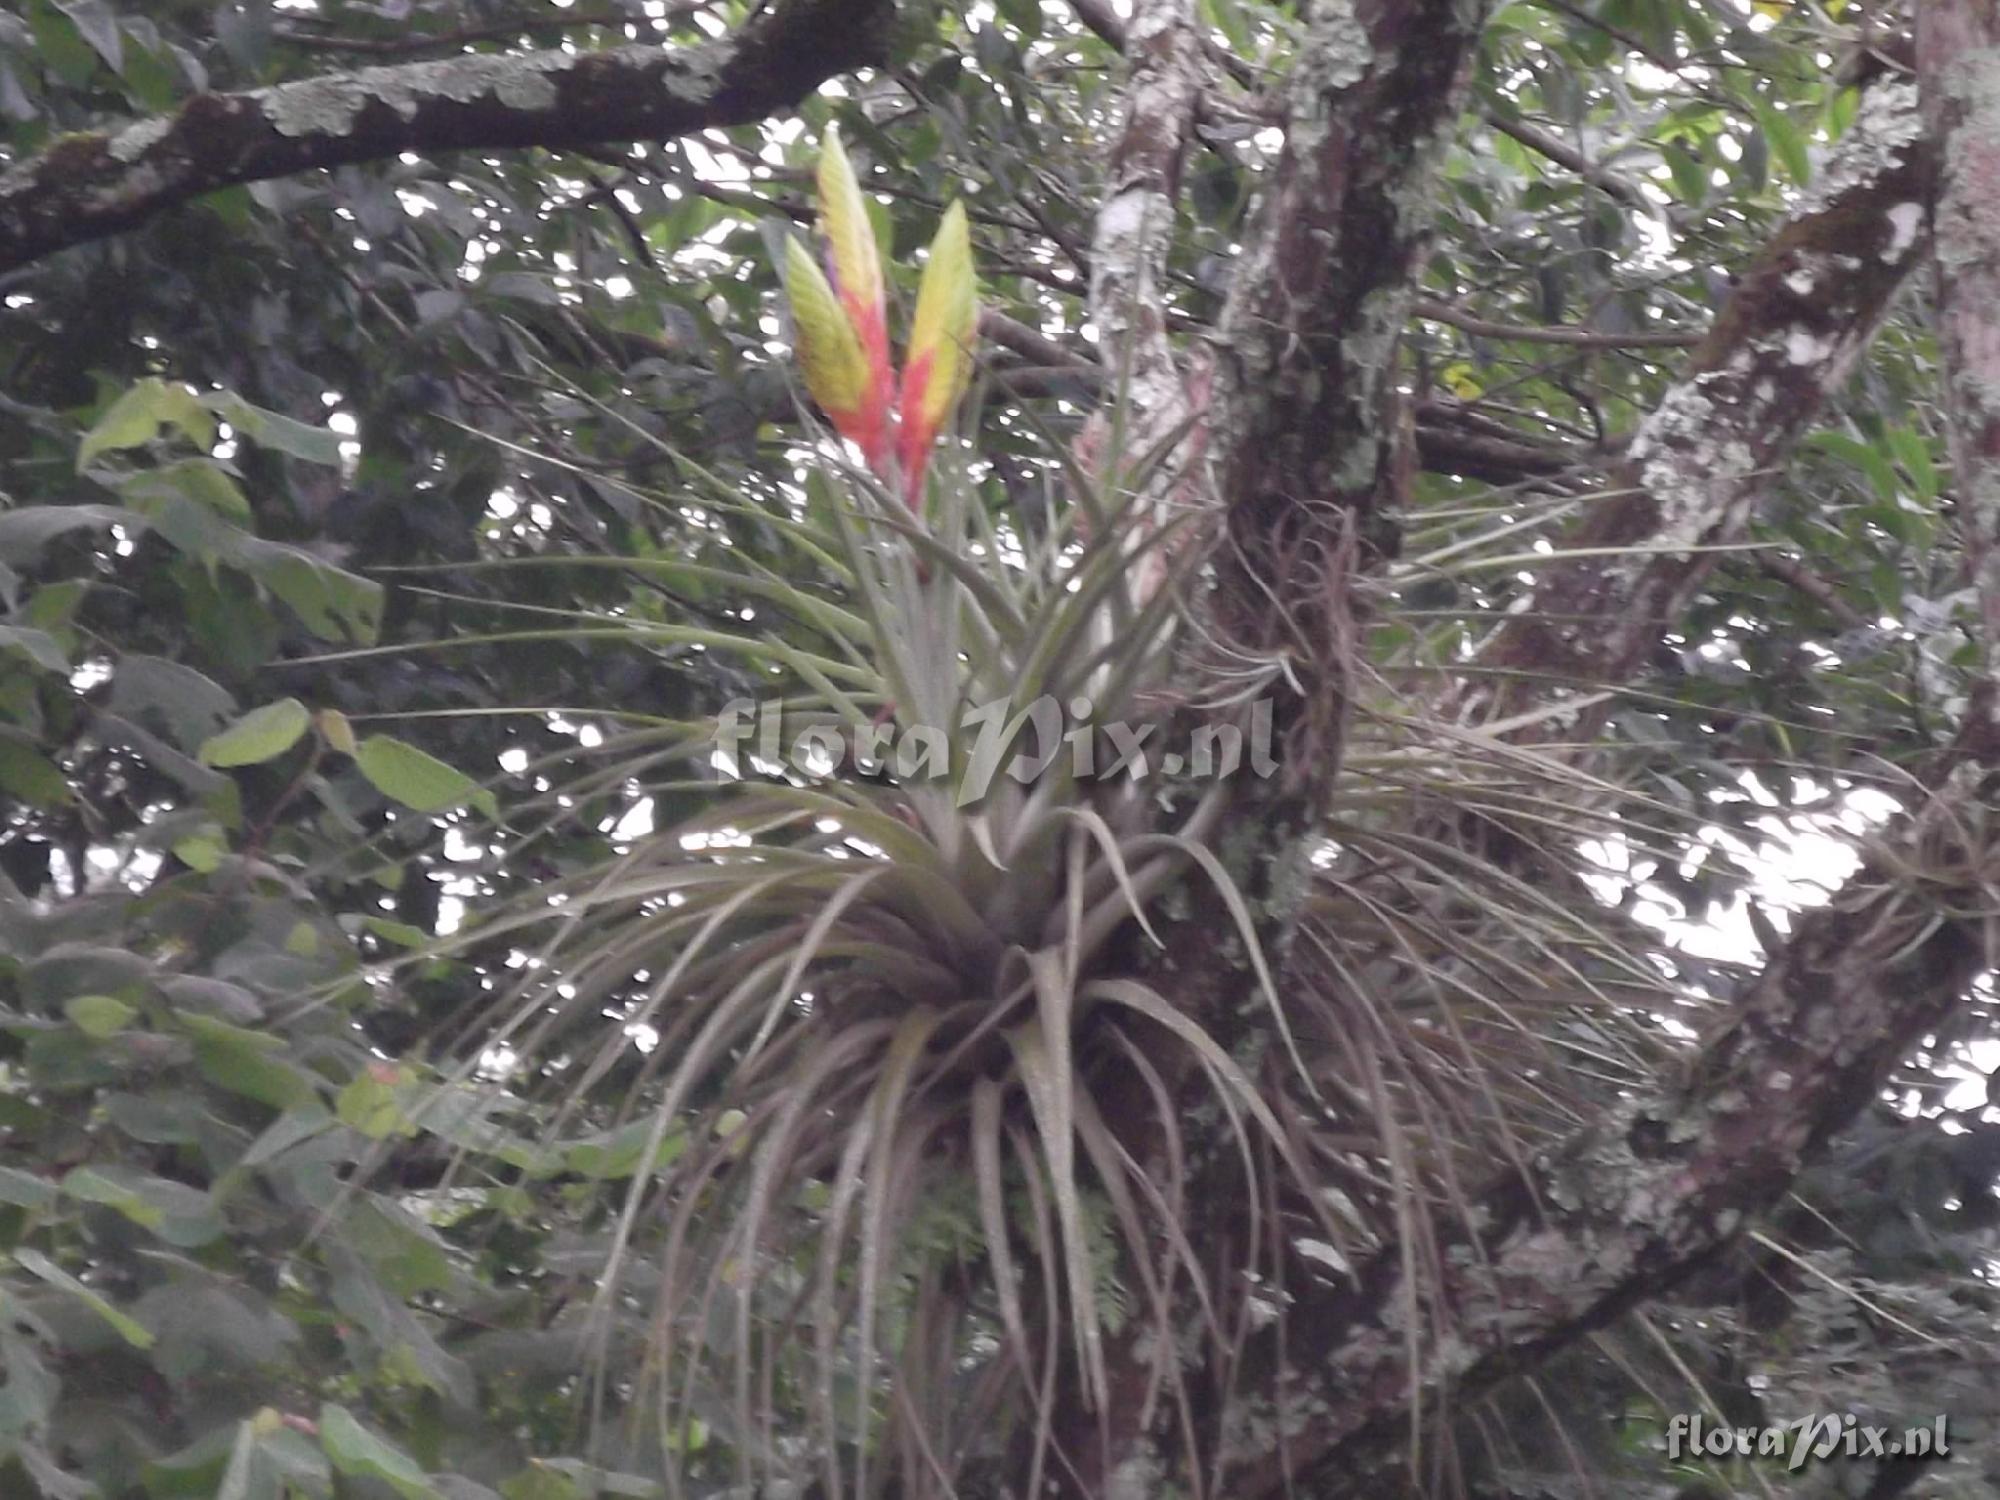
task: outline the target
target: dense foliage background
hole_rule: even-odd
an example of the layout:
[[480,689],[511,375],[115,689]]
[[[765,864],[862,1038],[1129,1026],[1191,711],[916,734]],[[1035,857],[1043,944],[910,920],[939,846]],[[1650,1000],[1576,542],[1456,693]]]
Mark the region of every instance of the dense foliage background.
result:
[[[732,1390],[665,1380],[655,1325],[665,1214],[629,1221],[632,1187],[715,1142],[657,1117],[660,1029],[630,1022],[651,973],[583,974],[528,1040],[492,1035],[552,959],[544,892],[586,890],[703,847],[681,832],[711,806],[704,720],[731,698],[792,692],[824,626],[773,584],[858,608],[846,580],[788,529],[810,443],[790,372],[770,245],[811,218],[812,151],[836,121],[864,168],[901,303],[946,201],[969,206],[987,309],[984,375],[953,473],[999,529],[1033,543],[1074,503],[1070,448],[1107,382],[1084,292],[1126,73],[1102,7],[1019,0],[964,7],[897,5],[886,65],[830,83],[772,120],[626,147],[418,155],[244,184],[0,276],[0,1495],[83,1498],[746,1494],[740,1462],[814,1476],[807,1385],[759,1393],[773,1427],[747,1431]],[[1439,235],[1399,357],[1415,475],[1368,585],[1366,659],[1380,691],[1333,812],[1339,839],[1452,802],[1453,775],[1399,770],[1397,707],[1515,606],[1592,471],[1612,460],[1853,120],[1894,20],[1840,1],[1520,0],[1490,20],[1437,200]],[[1563,1133],[1586,1103],[1680,1068],[1686,1040],[1847,859],[1842,842],[1895,805],[1962,715],[1978,661],[1924,286],[1912,285],[1853,380],[1757,497],[1753,547],[1727,554],[1605,729],[1626,831],[1557,830],[1607,906],[1558,890],[1575,924],[1615,923],[1617,955],[1517,991],[1434,984],[1420,1027],[1463,1025],[1547,1094],[1498,1111],[1411,1108],[1399,1141],[1455,1184]],[[1990,1261],[2000,1140],[1981,1075],[1995,1053],[1983,987],[1759,1230],[1683,1285],[1446,1418],[1461,1442],[1422,1452],[1410,1481],[1492,1494],[1988,1494],[1994,1478]],[[726,37],[747,4],[30,0],[0,18],[0,167],[196,95],[420,58]],[[1302,24],[1294,5],[1202,0],[1199,25],[1220,79],[1183,166],[1163,316],[1187,348],[1210,337],[1281,134],[1271,104]],[[1951,1414],[1951,1464],[1670,1463],[1659,1442],[1673,1412],[1755,1423],[1848,1409],[1897,1428]],[[973,1279],[991,1252],[970,1179],[914,1214],[892,1281]],[[1566,985],[1611,987],[1629,962],[1672,975],[1687,1009],[1596,1009]],[[1113,1335],[1148,1286],[1100,1229],[1102,1318]],[[1378,952],[1384,986],[1453,974],[1452,953]],[[841,1345],[839,1409],[879,1378],[865,1348]],[[677,1335],[728,1354],[737,1330],[720,1312]],[[1403,1201],[1387,1189],[1362,1217],[1391,1223]],[[1375,1162],[1375,1121],[1343,1145]]]

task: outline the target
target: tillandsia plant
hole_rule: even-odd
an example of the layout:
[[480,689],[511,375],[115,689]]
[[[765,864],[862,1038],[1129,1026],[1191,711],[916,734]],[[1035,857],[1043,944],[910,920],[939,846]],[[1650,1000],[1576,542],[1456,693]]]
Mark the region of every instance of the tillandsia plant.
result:
[[[1281,995],[1260,938],[1257,853],[1231,834],[1246,775],[1163,775],[1116,764],[1119,738],[1175,711],[1164,691],[1197,550],[1133,517],[1152,457],[1120,454],[1117,420],[1089,465],[1048,444],[1055,505],[1039,530],[992,501],[974,444],[931,448],[974,376],[971,246],[963,212],[950,209],[924,273],[906,372],[892,380],[882,266],[851,167],[833,139],[818,164],[832,280],[803,243],[784,252],[806,387],[863,464],[802,445],[790,476],[753,495],[661,443],[673,489],[628,497],[676,516],[676,553],[602,560],[728,602],[728,613],[618,621],[634,638],[728,662],[759,690],[703,722],[660,724],[524,771],[549,777],[545,825],[523,824],[511,859],[560,840],[601,793],[652,798],[659,825],[436,949],[503,944],[516,977],[462,1039],[463,1074],[415,1119],[441,1134],[476,1071],[500,1076],[494,1116],[556,1121],[521,1171],[565,1172],[564,1200],[583,1225],[563,1254],[595,1281],[557,1330],[589,1355],[601,1454],[653,1444],[653,1465],[691,1494],[755,1478],[830,1497],[894,1494],[901,1500],[1045,1489],[1097,1414],[1131,1401],[1191,1452],[1228,1436],[1197,1428],[1190,1362],[1159,1358],[1142,1390],[1114,1386],[1107,1370],[1131,1346],[1206,1351],[1222,1368],[1303,1275],[1337,1279],[1456,1186],[1444,1147],[1501,1121],[1510,1149],[1532,1150],[1567,1107],[1534,1044],[1632,967],[1523,879],[1494,880],[1384,811],[1490,796],[1469,773],[1383,747],[1371,726],[1413,712],[1385,688],[1359,709],[1347,759],[1359,795],[1331,809],[1344,863],[1305,890],[1290,987]],[[1205,1028],[1160,979],[1195,944],[1233,955],[1227,1011]],[[1224,1257],[1197,1257],[1191,1232],[1218,1177],[1246,1186]],[[1130,577],[1157,557],[1168,585],[1136,597]],[[1454,535],[1412,563],[1440,567],[1467,545]],[[1356,1159],[1380,1135],[1394,1182]],[[711,540],[754,525],[766,540],[755,551]]]
[[881,257],[859,184],[836,129],[828,131],[816,173],[820,215],[831,281],[801,240],[788,238],[784,271],[797,335],[797,352],[808,390],[841,435],[853,442],[870,468],[887,482],[899,485],[911,511],[922,511],[930,452],[970,382],[977,317],[977,295],[967,219],[961,201],[947,207],[926,261],[900,384],[892,373]]
[[[973,377],[974,292],[966,215],[949,208],[924,271],[902,380],[892,382],[880,260],[848,159],[831,138],[818,163],[832,280],[802,244],[785,253],[806,388],[865,466],[804,455],[793,487],[755,499],[669,451],[684,486],[665,504],[773,529],[798,574],[726,547],[689,558],[624,561],[756,600],[756,629],[653,623],[648,634],[743,662],[763,689],[703,726],[672,729],[605,774],[694,812],[633,842],[612,870],[549,888],[479,933],[536,955],[462,1053],[561,1091],[563,1128],[620,1145],[603,1206],[602,1281],[588,1317],[601,1413],[653,1411],[682,1477],[707,1483],[747,1470],[840,1495],[946,1496],[969,1467],[996,1463],[1041,1493],[1062,1411],[1106,1406],[1105,1347],[1116,1336],[1179,1339],[1191,1310],[1218,1346],[1236,1336],[1247,1269],[1271,1266],[1275,1224],[1246,1225],[1239,1267],[1201,1265],[1187,1254],[1188,1183],[1158,1180],[1121,1144],[1119,1117],[1149,1110],[1174,1162],[1224,1151],[1339,1259],[1361,1254],[1364,1233],[1337,1191],[1315,1189],[1288,1108],[1228,1046],[1177,1012],[1148,979],[1162,914],[1214,906],[1242,963],[1246,1005],[1279,1008],[1250,907],[1218,846],[1231,778],[1161,780],[1121,763],[1117,731],[1154,716],[1182,589],[1136,601],[1125,584],[1134,558],[1173,539],[1123,522],[1133,465],[1048,463],[1064,499],[1034,531],[987,503],[976,457],[930,450]],[[1205,1089],[1203,1140],[1186,1139],[1161,1069]],[[652,1290],[645,1379],[624,1383],[631,1306]],[[1000,1411],[1030,1412],[1026,1451],[993,1451]],[[1186,1410],[1169,1360],[1147,1402]],[[1296,1094],[1314,1091],[1279,1015]],[[652,780],[667,755],[695,761],[693,776]],[[550,827],[572,816],[552,793]]]
[[[643,639],[728,660],[759,687],[712,718],[604,741],[589,772],[552,778],[545,828],[522,830],[521,859],[608,786],[683,810],[579,877],[551,883],[463,940],[518,949],[518,979],[465,1039],[466,1075],[504,1058],[509,1091],[554,1090],[558,1158],[577,1173],[597,1291],[564,1327],[592,1354],[600,1430],[653,1431],[669,1475],[696,1493],[752,1475],[833,1496],[888,1494],[914,1500],[1007,1488],[1034,1495],[1076,1452],[1078,1416],[1137,1399],[1193,1451],[1218,1435],[1196,1431],[1181,1363],[1160,1359],[1145,1390],[1113,1389],[1107,1350],[1202,1344],[1224,1365],[1306,1262],[1338,1277],[1455,1184],[1434,1143],[1513,1119],[1524,1151],[1564,1106],[1537,1074],[1522,1001],[1558,965],[1587,997],[1607,959],[1527,883],[1483,879],[1428,843],[1386,840],[1380,810],[1460,793],[1429,759],[1376,753],[1370,722],[1412,712],[1384,689],[1356,714],[1350,773],[1369,792],[1331,810],[1345,862],[1305,892],[1291,987],[1281,995],[1260,938],[1257,856],[1230,835],[1250,769],[1170,775],[1119,760],[1141,729],[1171,719],[1170,670],[1199,549],[1136,513],[1155,456],[1121,454],[1116,419],[1091,464],[1050,442],[1051,514],[1035,529],[990,498],[975,445],[933,447],[975,375],[973,260],[964,212],[949,208],[923,275],[905,372],[892,378],[882,263],[850,163],[830,137],[818,167],[831,280],[797,240],[784,253],[805,387],[862,464],[802,446],[791,477],[753,496],[662,444],[676,487],[630,498],[674,511],[685,551],[616,565],[728,598],[735,608],[700,625],[675,615],[628,626]],[[1233,954],[1232,1016],[1205,1028],[1159,980],[1190,948]],[[1194,1256],[1189,1231],[1218,1172],[1248,1186],[1226,1264]],[[1325,1142],[1387,1138],[1400,1118],[1412,1129],[1381,1152],[1408,1169],[1388,1183]],[[1534,963],[1488,959],[1460,929],[1505,920]],[[702,540],[754,524],[770,541],[756,551]],[[1156,560],[1167,585],[1135,594],[1133,571]],[[1495,1017],[1459,1024],[1452,1000],[1490,1003]],[[1245,1045],[1251,1014],[1273,1045]],[[1134,1117],[1158,1149],[1134,1152]]]

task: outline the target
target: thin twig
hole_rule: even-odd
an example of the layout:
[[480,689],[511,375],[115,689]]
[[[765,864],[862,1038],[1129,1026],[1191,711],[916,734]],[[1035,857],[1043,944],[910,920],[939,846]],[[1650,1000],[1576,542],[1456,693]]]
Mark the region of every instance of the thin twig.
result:
[[1588,184],[1635,209],[1650,213],[1657,212],[1659,207],[1648,199],[1639,185],[1593,161],[1581,151],[1550,131],[1528,121],[1508,117],[1490,109],[1481,116],[1489,126],[1571,171]]
[[609,207],[622,226],[637,258],[650,270],[658,273],[660,266],[642,227],[631,210],[618,195],[622,186],[617,180],[600,179],[593,173],[588,175],[593,184],[592,190],[579,200],[580,206],[591,207],[601,203]]
[[1847,629],[1864,629],[1875,623],[1845,599],[1832,582],[1800,561],[1781,553],[1759,553],[1756,560],[1762,571],[1813,599]]
[[1441,302],[1419,298],[1412,307],[1417,316],[1452,326],[1475,336],[1586,348],[1655,347],[1695,347],[1706,337],[1705,332],[1693,330],[1667,330],[1612,333],[1569,326],[1545,326],[1506,324],[1483,319]]

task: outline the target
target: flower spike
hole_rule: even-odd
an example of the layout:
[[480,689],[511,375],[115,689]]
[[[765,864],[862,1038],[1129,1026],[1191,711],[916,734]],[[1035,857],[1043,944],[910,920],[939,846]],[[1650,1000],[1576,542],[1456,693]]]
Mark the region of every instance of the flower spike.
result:
[[922,507],[924,473],[935,440],[970,382],[978,305],[967,221],[962,204],[954,200],[943,217],[923,273],[902,382],[898,457],[907,500],[913,511]]
[[839,432],[868,452],[872,446],[879,450],[886,437],[886,402],[878,399],[864,349],[838,298],[812,254],[796,239],[789,239],[786,254],[786,283],[796,332],[797,350],[807,390]]
[[888,452],[893,388],[886,321],[886,300],[879,252],[865,200],[836,128],[829,128],[820,155],[816,176],[820,205],[819,223],[826,240],[833,285],[866,361],[869,393],[864,405],[864,432],[846,434],[856,441],[869,465],[879,471]]
[[836,130],[828,130],[815,175],[820,201],[819,225],[826,241],[828,277],[811,251],[794,238],[787,241],[784,274],[806,387],[841,436],[856,444],[873,473],[886,480],[900,479],[907,505],[920,512],[930,451],[970,380],[978,306],[967,219],[961,203],[953,202],[943,217],[922,276],[909,347],[899,389],[891,367],[881,258],[864,197]]

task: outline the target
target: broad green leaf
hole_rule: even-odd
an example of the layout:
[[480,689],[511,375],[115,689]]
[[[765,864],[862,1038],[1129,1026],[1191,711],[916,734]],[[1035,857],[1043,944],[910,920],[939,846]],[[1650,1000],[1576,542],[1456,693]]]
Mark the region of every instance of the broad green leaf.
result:
[[119,27],[118,16],[107,0],[55,0],[55,4],[74,24],[78,32],[114,72],[122,72],[124,64],[123,38]]
[[408,1455],[361,1424],[345,1407],[328,1403],[321,1410],[319,1425],[322,1444],[335,1469],[346,1475],[383,1481],[406,1500],[443,1500],[424,1472]]
[[262,1494],[253,1488],[257,1478],[252,1473],[259,1435],[256,1419],[247,1419],[239,1425],[227,1467],[215,1492],[215,1500],[264,1500],[264,1496],[275,1492],[271,1486],[264,1486]]
[[303,551],[277,543],[249,537],[239,547],[236,561],[291,608],[312,633],[324,640],[352,640],[364,645],[374,642],[379,632],[383,601],[382,585],[331,565]]
[[571,1479],[537,1460],[526,1470],[502,1482],[500,1492],[504,1500],[587,1500],[586,1492],[577,1486]]
[[169,48],[163,46],[156,49],[141,45],[137,35],[128,35],[122,66],[119,70],[127,98],[139,108],[134,112],[167,113],[179,104],[185,84],[185,73]]
[[201,745],[198,758],[203,764],[218,767],[232,767],[264,763],[281,755],[300,739],[311,723],[311,714],[297,698],[288,698],[253,709]]
[[1812,174],[1806,135],[1790,115],[1770,104],[1760,101],[1755,108],[1759,124],[1774,153],[1790,179],[1796,184],[1804,186]]
[[79,473],[103,453],[142,446],[156,438],[163,427],[181,432],[205,449],[215,440],[215,420],[197,396],[184,385],[150,377],[135,384],[112,404],[80,444],[76,465]]
[[0,1166],[0,1202],[30,1209],[40,1209],[54,1201],[60,1192],[56,1185],[24,1171],[9,1167]]
[[244,1153],[240,1164],[246,1167],[261,1166],[304,1142],[315,1138],[335,1126],[334,1118],[315,1098],[275,1119],[264,1132]]
[[70,665],[67,656],[53,636],[44,630],[12,625],[0,625],[0,651],[14,652],[51,672],[66,673]]
[[342,1089],[336,1101],[336,1114],[341,1121],[371,1139],[383,1139],[393,1133],[414,1134],[417,1127],[410,1123],[399,1102],[402,1069],[388,1068],[390,1077],[384,1079],[372,1066],[364,1070]]
[[337,752],[351,756],[355,754],[357,742],[350,722],[345,715],[333,708],[319,710],[316,721],[319,731],[329,748]]
[[70,1294],[86,1304],[133,1346],[140,1349],[150,1348],[155,1341],[152,1333],[118,1309],[105,1298],[31,1248],[17,1247],[13,1252],[14,1258],[22,1267],[40,1279]]
[[498,809],[490,792],[482,790],[473,779],[425,751],[389,736],[375,735],[358,743],[354,755],[357,765],[370,784],[387,797],[418,812],[433,813],[447,811],[470,803],[491,815]]
[[343,1225],[349,1244],[372,1266],[386,1288],[398,1296],[406,1298],[447,1288],[453,1278],[450,1258],[445,1246],[427,1224],[390,1200],[375,1194],[360,1197]]
[[211,566],[222,562],[245,571],[289,606],[312,632],[324,639],[372,642],[379,629],[382,601],[381,585],[345,571],[300,548],[258,537],[174,488],[153,490],[134,510],[115,513],[114,518],[149,525],[177,549]]
[[[574,1143],[564,1150],[564,1159],[569,1169],[587,1177],[606,1179],[628,1178],[639,1172],[646,1147],[654,1132],[654,1121],[643,1120],[633,1122],[613,1132]],[[663,1137],[653,1159],[653,1169],[672,1164],[685,1148],[685,1136],[676,1130]]]
[[1911,480],[1920,499],[1926,502],[1936,501],[1940,490],[1940,481],[1930,445],[1923,435],[1911,427],[1899,425],[1886,430],[1885,436],[1899,464]]
[[88,83],[99,66],[98,56],[73,19],[65,14],[50,0],[38,0],[30,10],[35,48],[33,56],[67,86],[76,88]]
[[1872,445],[1831,429],[1813,433],[1804,444],[1833,455],[1860,469],[1868,478],[1877,495],[1887,502],[1893,502],[1903,488],[1888,457]]
[[144,517],[115,505],[74,505],[32,505],[0,511],[0,562],[17,564],[34,562],[50,542],[73,531],[87,528],[103,530],[118,524],[144,525]]
[[233,428],[259,446],[273,449],[308,462],[331,466],[341,462],[340,435],[328,428],[309,425],[257,406],[230,392],[221,392],[203,398],[204,404],[228,422]]
[[1699,206],[1705,201],[1709,186],[1706,166],[1698,153],[1686,144],[1676,141],[1663,146],[1661,153],[1673,179],[1680,200],[1690,206]]
[[118,493],[142,511],[168,493],[181,495],[231,520],[247,525],[254,519],[249,501],[238,484],[220,465],[209,459],[187,459],[161,468],[138,471],[117,485]]
[[[635,1475],[612,1472],[572,1458],[553,1458],[533,1461],[530,1468],[501,1484],[501,1494],[508,1500],[656,1500],[665,1493],[658,1482]],[[700,1431],[704,1427],[697,1419],[689,1418],[690,1429]]]
[[221,830],[214,825],[208,825],[201,830],[171,844],[172,853],[197,873],[210,874],[219,868],[228,851],[228,844]]
[[74,792],[62,770],[23,736],[18,737],[11,729],[0,727],[0,791],[26,805],[46,809],[62,806],[74,801]]
[[404,948],[413,950],[422,948],[431,941],[429,933],[413,925],[371,915],[363,918],[361,924],[362,928],[375,936]]
[[[1040,34],[1043,18],[1040,0],[999,0],[997,8],[1001,15],[1020,30],[1023,41],[1032,41]],[[1233,6],[1219,6],[1204,4],[1202,8],[1206,16],[1223,27],[1227,36],[1227,18],[1233,15]],[[1250,49],[1247,45],[1232,41],[1232,45],[1241,45],[1246,54]]]
[[134,1008],[112,997],[103,995],[84,995],[68,1001],[64,1008],[66,1016],[85,1034],[98,1039],[109,1037],[124,1029],[138,1012]]
[[222,1228],[207,1194],[181,1183],[118,1165],[76,1167],[62,1181],[62,1191],[71,1198],[112,1208],[171,1244],[191,1248],[213,1241]]
[[283,1048],[283,1040],[237,1027],[210,1017],[179,1011],[176,1019],[193,1037],[196,1061],[201,1073],[218,1086],[283,1110],[299,1107],[313,1099],[316,1092],[308,1074],[270,1054]]
[[65,1194],[80,1201],[91,1202],[114,1208],[145,1228],[157,1229],[164,1223],[165,1211],[152,1203],[126,1183],[113,1179],[90,1167],[79,1167],[65,1176],[62,1186]]

